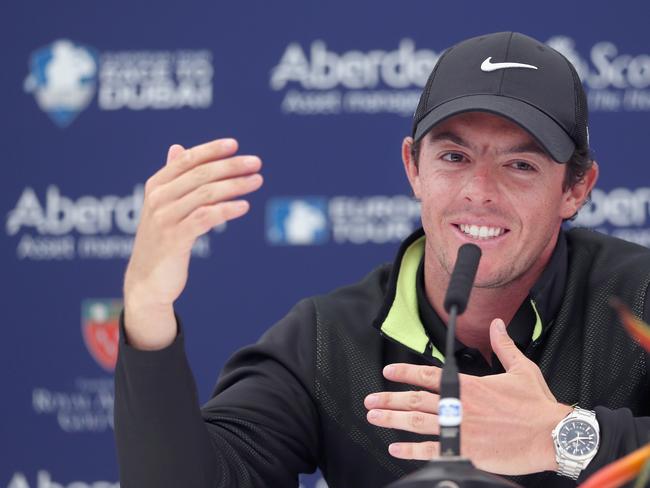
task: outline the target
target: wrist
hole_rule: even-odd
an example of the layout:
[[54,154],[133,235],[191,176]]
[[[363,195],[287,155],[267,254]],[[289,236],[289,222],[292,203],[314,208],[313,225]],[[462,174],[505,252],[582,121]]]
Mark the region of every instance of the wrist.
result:
[[173,308],[173,303],[161,302],[145,290],[139,291],[133,288],[127,291],[125,287],[124,294],[124,303],[125,309],[129,309],[133,311],[144,310],[154,311],[158,310],[162,311],[166,311]]
[[540,429],[539,436],[540,434],[541,450],[542,456],[539,457],[543,464],[540,471],[549,471],[558,472],[558,467],[556,451],[552,435],[553,430],[563,419],[573,412],[573,406],[556,403],[550,411],[546,421]]
[[174,340],[177,334],[177,326],[173,308],[173,304],[165,304],[140,298],[134,294],[124,295],[124,325],[127,341],[133,347],[143,350],[158,350],[169,346]]
[[576,406],[569,415],[559,422],[552,433],[558,466],[557,473],[575,480],[579,477],[581,472],[588,466],[597,453],[600,443],[600,428],[594,411],[584,409]]

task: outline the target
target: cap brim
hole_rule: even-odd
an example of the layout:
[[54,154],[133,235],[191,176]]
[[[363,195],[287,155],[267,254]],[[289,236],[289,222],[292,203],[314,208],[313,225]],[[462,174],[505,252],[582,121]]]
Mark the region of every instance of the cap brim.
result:
[[433,126],[450,117],[464,112],[477,111],[492,113],[502,116],[513,121],[532,135],[557,163],[565,163],[570,159],[575,149],[575,144],[566,132],[550,117],[533,106],[517,99],[498,95],[469,95],[461,98],[453,99],[434,108],[418,123],[414,136],[415,141],[420,140]]

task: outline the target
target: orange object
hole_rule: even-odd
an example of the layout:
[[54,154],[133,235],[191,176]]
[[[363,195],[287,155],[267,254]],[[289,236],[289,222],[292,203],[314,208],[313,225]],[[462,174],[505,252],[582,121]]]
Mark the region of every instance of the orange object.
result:
[[[617,488],[634,479],[639,473],[645,464],[650,458],[650,443],[604,467],[595,473],[579,486],[582,488]],[[622,323],[630,335],[645,349],[650,352],[650,326],[633,314],[629,308],[618,298],[612,297],[609,304],[616,310]]]
[[617,488],[630,481],[636,477],[647,460],[650,459],[650,443],[649,443],[624,457],[602,468],[587,479],[579,488]]
[[650,352],[650,326],[640,319],[636,317],[626,305],[619,299],[613,296],[610,300],[610,305],[617,310],[620,319],[629,334],[643,347]]

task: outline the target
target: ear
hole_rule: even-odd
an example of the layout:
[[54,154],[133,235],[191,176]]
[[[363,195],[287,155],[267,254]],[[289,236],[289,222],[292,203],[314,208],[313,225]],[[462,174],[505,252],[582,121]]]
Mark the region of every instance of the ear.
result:
[[572,217],[583,205],[596,183],[598,178],[599,170],[597,162],[593,161],[592,167],[587,171],[581,181],[577,182],[574,186],[566,190],[564,197],[564,201],[562,213],[562,218],[565,219]]
[[412,137],[405,137],[402,144],[402,158],[406,174],[414,195],[418,199],[420,199],[420,190],[419,169],[412,155],[411,149],[414,141]]

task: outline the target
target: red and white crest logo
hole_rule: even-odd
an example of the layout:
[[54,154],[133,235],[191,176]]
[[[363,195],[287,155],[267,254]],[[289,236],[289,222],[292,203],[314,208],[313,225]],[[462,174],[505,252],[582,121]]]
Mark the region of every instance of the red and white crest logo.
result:
[[119,316],[122,306],[122,301],[117,299],[87,299],[82,302],[82,331],[86,347],[99,365],[109,372],[114,372],[117,357],[119,334]]

